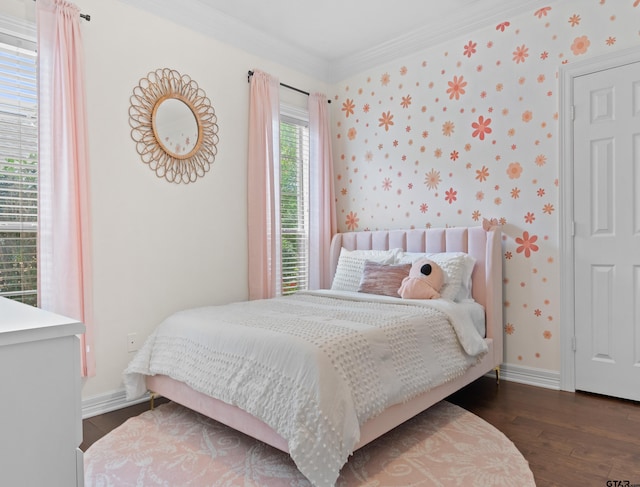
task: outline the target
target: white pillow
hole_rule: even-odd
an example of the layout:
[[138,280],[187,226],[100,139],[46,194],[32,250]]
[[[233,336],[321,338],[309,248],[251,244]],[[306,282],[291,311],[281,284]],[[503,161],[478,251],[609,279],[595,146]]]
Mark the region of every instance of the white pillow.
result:
[[398,257],[398,263],[411,263],[420,258],[425,257],[433,261],[441,267],[445,275],[445,281],[440,293],[442,298],[457,301],[461,301],[467,299],[472,299],[471,288],[471,277],[475,263],[475,258],[465,252],[422,253],[404,252]]
[[394,264],[401,249],[381,250],[355,250],[351,251],[342,247],[331,288],[332,290],[349,291],[357,291],[359,287],[364,268],[365,262],[367,260],[385,264]]

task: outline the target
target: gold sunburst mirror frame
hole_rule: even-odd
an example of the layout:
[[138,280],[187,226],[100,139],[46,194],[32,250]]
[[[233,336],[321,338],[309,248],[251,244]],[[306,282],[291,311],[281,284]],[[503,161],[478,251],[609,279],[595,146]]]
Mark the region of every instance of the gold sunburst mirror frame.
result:
[[136,149],[142,160],[146,164],[161,178],[174,183],[186,183],[194,182],[208,172],[217,155],[218,131],[217,120],[214,109],[205,93],[192,78],[173,69],[163,68],[149,73],[133,90],[133,94],[130,99],[129,120],[131,135],[136,144]]

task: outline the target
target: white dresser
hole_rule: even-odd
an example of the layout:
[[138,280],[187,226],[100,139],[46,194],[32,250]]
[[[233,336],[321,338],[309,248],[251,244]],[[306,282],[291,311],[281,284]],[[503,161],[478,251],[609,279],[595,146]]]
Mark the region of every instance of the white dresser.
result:
[[84,485],[82,452],[79,448],[82,438],[80,354],[78,334],[84,333],[84,325],[74,320],[0,297],[0,485],[8,487],[68,487]]

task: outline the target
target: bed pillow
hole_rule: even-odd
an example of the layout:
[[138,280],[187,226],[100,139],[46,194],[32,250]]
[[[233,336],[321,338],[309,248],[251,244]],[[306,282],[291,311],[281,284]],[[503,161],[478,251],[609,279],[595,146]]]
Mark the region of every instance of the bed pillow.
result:
[[394,263],[401,249],[381,250],[348,250],[342,247],[331,288],[332,290],[347,291],[357,291],[359,287],[364,267],[365,261],[369,260],[380,263],[387,264]]
[[462,252],[422,253],[404,252],[399,258],[399,263],[410,263],[422,257],[425,257],[434,261],[443,269],[445,276],[445,282],[440,292],[442,298],[458,302],[467,299],[472,299],[471,288],[471,277],[475,263],[475,258],[466,253]]
[[456,296],[455,301],[461,301],[469,299],[473,299],[472,290],[472,275],[475,265],[476,259],[470,255],[465,253],[464,255],[465,265],[465,270],[464,272],[460,290]]
[[358,292],[396,297],[399,297],[398,290],[402,284],[402,280],[409,275],[411,267],[411,263],[401,264],[384,264],[369,260],[365,260],[362,276],[358,290]]

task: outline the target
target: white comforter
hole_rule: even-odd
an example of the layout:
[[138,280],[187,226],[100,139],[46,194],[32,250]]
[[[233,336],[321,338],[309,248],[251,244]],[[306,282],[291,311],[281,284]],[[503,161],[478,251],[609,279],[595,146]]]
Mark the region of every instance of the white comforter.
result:
[[360,425],[393,404],[405,401],[435,386],[458,377],[488,349],[472,323],[468,312],[445,300],[418,301],[343,292],[317,291],[301,293],[287,297],[187,310],[172,315],[159,325],[131,362],[124,375],[128,399],[146,393],[144,375],[163,374],[184,382],[198,391],[239,407],[264,421],[288,441],[289,452],[300,471],[316,486],[334,486],[341,469],[359,440]]

